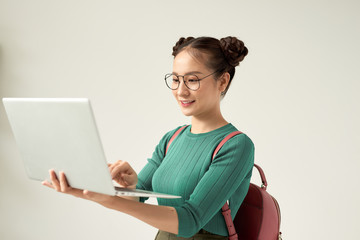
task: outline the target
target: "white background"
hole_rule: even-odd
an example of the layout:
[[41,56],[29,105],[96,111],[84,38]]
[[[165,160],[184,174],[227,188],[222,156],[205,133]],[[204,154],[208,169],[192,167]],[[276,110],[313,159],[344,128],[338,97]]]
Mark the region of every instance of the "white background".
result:
[[[181,113],[163,80],[164,74],[172,71],[172,47],[180,36],[211,36],[219,38],[231,35],[241,38],[249,49],[249,54],[238,68],[233,84],[222,103],[223,113],[227,120],[251,137],[256,147],[256,162],[264,168],[269,184],[268,191],[278,199],[282,213],[282,230],[284,239],[355,239],[359,237],[360,196],[359,186],[360,154],[359,62],[360,50],[360,4],[357,0],[277,1],[144,1],[30,0],[0,0],[0,97],[86,97],[91,99],[107,158],[111,162],[121,159],[129,161],[138,172],[143,167],[163,134],[179,125],[190,122]],[[2,103],[0,109],[0,239],[8,240],[27,239],[153,239],[157,230],[127,215],[103,208],[99,205],[52,191],[27,178]],[[255,171],[253,182],[260,183]]]

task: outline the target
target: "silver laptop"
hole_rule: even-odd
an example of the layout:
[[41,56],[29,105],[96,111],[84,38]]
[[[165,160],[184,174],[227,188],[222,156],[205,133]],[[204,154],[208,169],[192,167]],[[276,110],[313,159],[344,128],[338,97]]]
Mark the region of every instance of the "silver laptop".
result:
[[181,198],[177,196],[141,190],[127,189],[114,186],[107,164],[91,106],[89,100],[85,98],[3,98],[5,109],[17,144],[25,166],[28,177],[32,179],[42,181],[49,178],[49,169],[53,169],[57,172],[64,171],[67,177],[69,184],[73,187],[110,195],[167,198]]

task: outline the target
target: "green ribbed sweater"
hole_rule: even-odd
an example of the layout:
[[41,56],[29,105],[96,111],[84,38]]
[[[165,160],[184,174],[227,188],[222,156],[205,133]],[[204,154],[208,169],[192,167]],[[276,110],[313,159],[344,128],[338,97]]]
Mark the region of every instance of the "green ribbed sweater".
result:
[[[181,199],[158,199],[158,205],[172,206],[176,209],[179,222],[178,237],[191,237],[201,229],[220,235],[227,236],[227,229],[221,211],[223,205],[229,199],[233,219],[248,191],[254,160],[254,146],[250,138],[245,134],[238,135],[227,141],[211,163],[212,154],[220,141],[230,133],[238,130],[231,123],[207,133],[197,134],[190,133],[191,125],[184,129],[171,144],[165,157],[165,150],[169,140],[179,127],[165,134],[157,146],[151,158],[139,174],[137,188],[182,196]],[[146,201],[144,197],[139,201]]]

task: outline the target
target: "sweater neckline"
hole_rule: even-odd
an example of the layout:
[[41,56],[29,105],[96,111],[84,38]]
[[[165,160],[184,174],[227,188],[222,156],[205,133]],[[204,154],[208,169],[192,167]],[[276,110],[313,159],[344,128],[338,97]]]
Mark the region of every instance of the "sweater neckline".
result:
[[213,135],[217,135],[223,132],[226,132],[232,128],[233,128],[233,125],[230,123],[227,124],[221,127],[216,129],[209,132],[203,133],[199,133],[197,134],[191,133],[191,129],[192,125],[190,125],[187,127],[185,132],[186,136],[193,138],[200,138],[209,136]]

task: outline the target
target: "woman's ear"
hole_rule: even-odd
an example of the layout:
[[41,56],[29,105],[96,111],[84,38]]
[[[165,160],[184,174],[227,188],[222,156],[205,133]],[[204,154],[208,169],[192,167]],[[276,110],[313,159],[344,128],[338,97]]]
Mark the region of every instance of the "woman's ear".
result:
[[226,72],[218,79],[219,85],[219,89],[221,93],[225,91],[229,83],[230,79],[230,74],[227,72]]

